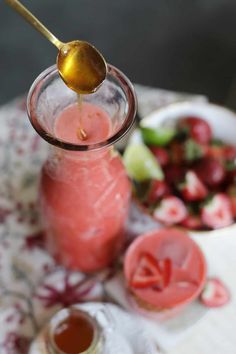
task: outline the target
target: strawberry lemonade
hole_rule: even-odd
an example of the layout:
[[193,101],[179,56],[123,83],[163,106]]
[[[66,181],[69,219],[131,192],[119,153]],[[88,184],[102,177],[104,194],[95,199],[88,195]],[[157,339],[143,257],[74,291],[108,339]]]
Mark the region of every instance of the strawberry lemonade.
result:
[[[41,197],[42,209],[47,218],[48,226],[48,248],[58,261],[71,268],[78,267],[86,272],[102,268],[110,263],[119,250],[122,243],[124,222],[127,216],[130,196],[130,184],[120,159],[110,148],[97,152],[76,153],[58,154],[58,166],[52,170],[50,161],[44,165],[41,183]],[[92,142],[96,143],[108,137],[110,132],[110,120],[106,113],[96,106],[84,103],[80,111],[76,104],[62,112],[55,124],[55,135],[62,140],[77,142],[78,138],[76,133],[80,114],[83,127],[87,135],[86,140],[79,140],[80,144]]]
[[[39,194],[42,222],[46,232],[46,242],[48,250],[58,262],[71,269],[79,269],[86,272],[97,271],[111,264],[121,249],[124,238],[124,230],[130,201],[131,187],[119,154],[113,150],[112,144],[117,141],[129,130],[134,120],[136,102],[132,86],[125,76],[113,67],[109,66],[107,78],[99,90],[94,94],[84,96],[82,106],[78,107],[77,95],[67,88],[62,82],[55,67],[50,68],[41,75],[32,86],[28,99],[28,111],[31,122],[36,130],[44,139],[58,148],[53,147],[42,169]],[[79,135],[82,126],[86,136]]]

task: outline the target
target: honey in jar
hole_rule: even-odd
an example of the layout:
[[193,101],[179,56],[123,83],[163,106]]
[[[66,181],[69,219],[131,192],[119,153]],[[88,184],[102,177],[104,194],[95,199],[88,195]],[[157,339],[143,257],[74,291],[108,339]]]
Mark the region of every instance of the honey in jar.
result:
[[46,333],[46,337],[48,353],[53,354],[100,354],[103,340],[102,331],[100,326],[97,321],[86,312],[72,307],[73,308],[60,310],[52,319],[49,324],[48,333]]

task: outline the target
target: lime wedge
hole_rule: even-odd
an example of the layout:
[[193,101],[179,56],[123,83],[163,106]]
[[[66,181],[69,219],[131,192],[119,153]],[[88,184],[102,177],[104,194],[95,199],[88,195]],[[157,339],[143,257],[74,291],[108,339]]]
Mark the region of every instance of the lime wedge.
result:
[[143,127],[141,126],[140,128],[143,140],[145,144],[149,145],[164,146],[166,145],[172,140],[176,133],[176,129],[169,127],[156,127],[158,128]]
[[145,181],[151,179],[162,180],[164,176],[161,168],[154,156],[148,148],[143,144],[132,144],[127,146],[123,156],[123,161],[127,171],[128,175],[133,179],[139,182]]

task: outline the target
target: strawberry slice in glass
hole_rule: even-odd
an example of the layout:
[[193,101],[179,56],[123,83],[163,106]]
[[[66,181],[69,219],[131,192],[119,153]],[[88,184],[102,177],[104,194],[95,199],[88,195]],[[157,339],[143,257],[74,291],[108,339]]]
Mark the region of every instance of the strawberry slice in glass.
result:
[[130,285],[135,288],[146,288],[160,283],[162,279],[162,274],[157,261],[150,253],[146,253],[141,256],[141,257],[136,269],[131,280]]
[[172,271],[172,263],[171,259],[167,258],[164,259],[158,262],[161,273],[161,281],[153,286],[153,289],[161,291],[169,285],[171,279]]

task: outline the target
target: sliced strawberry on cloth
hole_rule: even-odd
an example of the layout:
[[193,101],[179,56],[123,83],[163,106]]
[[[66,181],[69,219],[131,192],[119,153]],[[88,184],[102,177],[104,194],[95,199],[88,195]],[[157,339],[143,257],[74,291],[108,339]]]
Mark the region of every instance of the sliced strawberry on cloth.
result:
[[162,276],[160,268],[159,268],[157,260],[149,253],[144,253],[141,257],[136,269],[133,275],[130,285],[135,288],[147,288],[162,282]]
[[196,201],[203,200],[208,194],[208,190],[206,187],[199,178],[194,171],[189,170],[186,174],[184,183],[180,184],[179,187],[181,193],[183,197],[186,201]]
[[211,278],[207,280],[207,281],[204,289],[200,296],[200,300],[205,306],[210,307],[219,307],[223,306],[229,302],[230,300],[230,294],[227,288],[226,287],[219,279],[215,278]]
[[223,193],[219,193],[214,195],[212,199],[204,206],[202,207],[201,212],[201,217],[204,224],[209,227],[215,229],[225,227],[232,224],[233,222],[233,216],[232,209],[229,197],[225,194]]
[[187,215],[187,209],[185,205],[182,200],[175,196],[167,196],[162,199],[159,205],[154,211],[153,216],[159,221],[167,225],[177,224],[185,219]]

